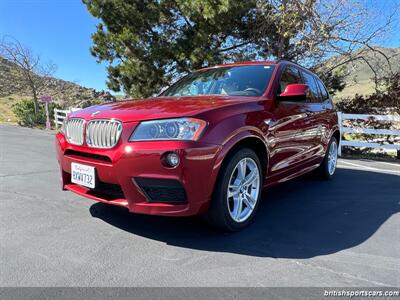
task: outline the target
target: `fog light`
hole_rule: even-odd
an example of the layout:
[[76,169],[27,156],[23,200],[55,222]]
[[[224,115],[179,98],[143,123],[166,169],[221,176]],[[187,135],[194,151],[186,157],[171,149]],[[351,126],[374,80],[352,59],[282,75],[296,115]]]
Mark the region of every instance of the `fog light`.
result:
[[168,153],[165,158],[165,163],[170,167],[176,167],[179,163],[179,158],[178,154],[171,152],[172,153]]

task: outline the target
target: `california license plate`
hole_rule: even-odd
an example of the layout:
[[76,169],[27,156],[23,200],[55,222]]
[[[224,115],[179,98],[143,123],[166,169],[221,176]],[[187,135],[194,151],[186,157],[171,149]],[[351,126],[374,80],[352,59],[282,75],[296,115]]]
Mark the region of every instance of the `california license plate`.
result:
[[84,165],[72,162],[71,165],[71,182],[90,188],[95,188],[95,168],[91,166]]

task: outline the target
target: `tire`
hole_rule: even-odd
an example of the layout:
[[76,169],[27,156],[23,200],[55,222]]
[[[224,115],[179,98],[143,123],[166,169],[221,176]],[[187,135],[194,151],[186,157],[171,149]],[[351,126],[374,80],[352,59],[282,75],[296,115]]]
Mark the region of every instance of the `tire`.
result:
[[[224,231],[239,231],[248,225],[252,220],[258,207],[262,193],[263,177],[263,172],[259,158],[253,150],[246,148],[241,148],[231,155],[228,156],[222,166],[215,186],[211,203],[205,218],[208,223]],[[246,176],[243,177],[243,171]]]
[[317,170],[317,173],[321,179],[326,180],[331,180],[334,176],[336,171],[336,167],[338,156],[338,148],[339,146],[336,138],[332,137],[328,145],[326,153],[324,158]]

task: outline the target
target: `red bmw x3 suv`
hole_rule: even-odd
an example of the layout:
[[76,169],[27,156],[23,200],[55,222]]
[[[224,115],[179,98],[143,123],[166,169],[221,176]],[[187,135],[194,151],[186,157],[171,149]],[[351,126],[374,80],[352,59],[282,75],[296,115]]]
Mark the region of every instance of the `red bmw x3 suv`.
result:
[[100,202],[127,207],[133,213],[172,216],[185,216],[201,214],[211,223],[225,230],[231,231],[240,230],[252,220],[259,204],[263,188],[294,178],[315,169],[324,179],[330,179],[335,173],[340,135],[336,112],[325,86],[317,76],[296,64],[286,61],[271,62],[252,62],[229,64],[201,69],[184,77],[157,97],[141,100],[128,101],[90,107],[70,114],[56,137],[57,156],[61,171],[62,188]]

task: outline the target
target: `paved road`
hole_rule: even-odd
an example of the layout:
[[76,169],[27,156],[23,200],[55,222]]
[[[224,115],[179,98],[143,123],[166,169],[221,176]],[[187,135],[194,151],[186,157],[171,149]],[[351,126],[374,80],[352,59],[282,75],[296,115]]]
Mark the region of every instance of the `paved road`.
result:
[[124,209],[100,204],[59,189],[58,174],[52,135],[43,131],[0,125],[0,286],[400,286],[400,164],[353,160],[341,160],[336,179],[330,182],[321,182],[308,176],[281,185],[267,191],[255,221],[247,230],[233,234],[222,234],[214,232],[195,218],[175,219],[128,214]]

